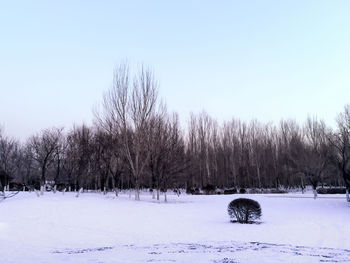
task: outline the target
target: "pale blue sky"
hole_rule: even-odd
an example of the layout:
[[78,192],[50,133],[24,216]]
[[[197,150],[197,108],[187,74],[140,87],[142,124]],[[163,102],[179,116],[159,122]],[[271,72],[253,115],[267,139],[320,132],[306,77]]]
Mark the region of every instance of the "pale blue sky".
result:
[[350,100],[350,1],[309,1],[305,0],[279,1],[232,1],[79,1],[0,1],[0,122],[5,128],[7,134],[23,139],[43,128],[54,126],[64,126],[69,129],[74,123],[91,123],[93,116],[91,108],[101,100],[103,92],[111,86],[113,69],[117,64],[126,59],[133,65],[143,63],[152,67],[160,83],[160,96],[167,102],[169,109],[179,112],[183,123],[187,120],[191,111],[197,113],[204,110],[221,121],[228,120],[233,116],[248,121],[254,117],[262,121],[278,122],[282,118],[292,118],[301,122],[310,114],[324,119],[331,125],[335,117]]

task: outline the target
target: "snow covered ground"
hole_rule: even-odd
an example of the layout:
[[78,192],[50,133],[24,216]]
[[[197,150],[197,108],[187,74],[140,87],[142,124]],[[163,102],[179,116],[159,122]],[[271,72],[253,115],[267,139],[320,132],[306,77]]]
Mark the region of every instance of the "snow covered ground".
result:
[[326,195],[314,200],[311,194],[261,195],[243,195],[258,201],[261,205],[263,216],[260,224],[243,225],[230,223],[227,213],[227,203],[241,195],[192,196],[188,195],[170,195],[168,203],[154,201],[146,192],[141,197],[142,201],[135,201],[126,195],[116,197],[111,193],[105,196],[97,193],[84,193],[77,199],[73,193],[66,194],[49,192],[39,198],[33,193],[21,193],[0,203],[0,263],[43,262],[65,262],[70,263],[89,262],[93,263],[112,262],[215,262],[219,263],[284,262],[350,262],[350,206],[342,195]]

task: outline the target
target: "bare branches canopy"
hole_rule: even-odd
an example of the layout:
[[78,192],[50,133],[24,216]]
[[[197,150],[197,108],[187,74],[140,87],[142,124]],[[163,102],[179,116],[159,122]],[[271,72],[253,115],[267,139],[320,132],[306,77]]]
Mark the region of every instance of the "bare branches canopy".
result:
[[149,159],[150,152],[148,151],[151,138],[150,129],[150,121],[155,114],[157,103],[157,84],[151,71],[142,67],[138,74],[134,76],[132,83],[130,80],[130,73],[127,65],[123,64],[115,72],[113,86],[103,97],[103,115],[99,119],[102,127],[111,134],[117,134],[121,136],[122,140],[123,154],[128,163],[135,185],[136,190],[135,195],[136,200],[140,200],[139,193],[141,177]]
[[56,128],[47,129],[32,137],[23,145],[7,136],[0,129],[0,190],[4,191],[11,183],[17,182],[32,188],[46,187],[52,182],[63,189],[98,189],[104,192],[112,188],[118,196],[118,189],[135,189],[135,199],[140,200],[140,189],[145,188],[155,189],[158,200],[161,191],[165,192],[169,189],[186,188],[190,191],[200,188],[210,189],[223,188],[260,188],[300,187],[304,189],[306,185],[311,185],[315,191],[320,186],[344,186],[350,191],[350,105],[346,106],[337,119],[338,128],[332,129],[323,122],[314,118],[308,118],[302,126],[291,120],[283,120],[277,125],[257,121],[245,122],[236,119],[220,124],[205,112],[191,115],[187,131],[182,131],[177,113],[168,113],[166,105],[158,102],[158,83],[152,71],[143,66],[136,74],[132,74],[127,64],[123,64],[115,70],[112,87],[104,94],[100,111],[95,111],[95,123],[93,127],[83,125],[74,127],[65,134],[62,129]]

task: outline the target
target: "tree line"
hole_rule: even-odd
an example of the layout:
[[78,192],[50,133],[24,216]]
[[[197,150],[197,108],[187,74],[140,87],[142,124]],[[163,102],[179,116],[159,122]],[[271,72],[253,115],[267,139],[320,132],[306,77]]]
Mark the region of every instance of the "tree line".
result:
[[115,70],[112,88],[104,94],[100,109],[95,110],[93,126],[78,125],[67,131],[62,128],[55,127],[43,130],[31,137],[24,143],[5,135],[4,131],[0,129],[0,190],[3,191],[11,183],[17,182],[30,188],[43,189],[50,181],[57,186],[69,190],[87,189],[104,191],[126,189],[135,189],[135,199],[140,200],[140,189],[145,188],[155,189],[158,200],[160,191],[177,188],[270,188],[302,188],[310,185],[314,188],[326,186],[345,186],[348,192],[350,188],[350,105],[345,106],[343,111],[337,116],[337,127],[332,129],[324,121],[309,117],[302,125],[292,120],[283,120],[278,124],[260,122],[256,120],[246,122],[235,119],[219,124],[216,119],[204,112],[191,115],[186,131],[181,127],[177,113],[169,113],[164,102],[158,100],[158,84],[151,69],[143,68],[133,76],[125,63]]

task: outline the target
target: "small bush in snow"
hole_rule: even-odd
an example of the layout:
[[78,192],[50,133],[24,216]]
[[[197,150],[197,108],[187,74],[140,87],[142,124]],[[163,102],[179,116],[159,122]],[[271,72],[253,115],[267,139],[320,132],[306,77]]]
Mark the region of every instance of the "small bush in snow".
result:
[[345,194],[346,192],[346,188],[318,188],[317,191],[318,194]]
[[246,193],[246,189],[244,188],[240,188],[239,193],[241,194],[245,194]]
[[327,189],[323,188],[318,188],[317,191],[318,194],[327,194]]
[[202,191],[204,191],[204,193],[208,195],[211,194],[215,194],[216,186],[209,184],[205,185],[207,186],[202,187]]
[[327,193],[330,194],[346,194],[346,188],[329,188],[331,189],[327,189]]
[[195,188],[191,187],[192,188],[187,188],[186,191],[187,194],[198,195],[202,194],[201,193],[199,188]]
[[288,191],[283,189],[271,189],[270,192],[272,194],[283,194],[288,193]]
[[188,194],[193,194],[191,195],[195,194],[195,193],[197,190],[198,189],[199,192],[199,190],[200,189],[192,187],[188,187],[186,190],[187,195]]
[[237,189],[235,188],[231,188],[229,189],[225,189],[224,192],[225,195],[233,194],[237,194]]
[[260,204],[256,201],[251,199],[243,198],[239,198],[230,202],[228,206],[228,213],[231,219],[231,222],[248,223],[252,223],[259,219],[260,219],[262,213],[261,210]]
[[261,189],[253,188],[249,190],[249,194],[260,194],[264,191]]

